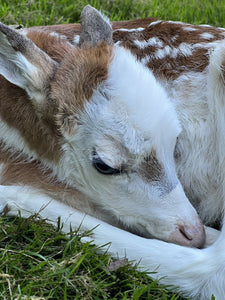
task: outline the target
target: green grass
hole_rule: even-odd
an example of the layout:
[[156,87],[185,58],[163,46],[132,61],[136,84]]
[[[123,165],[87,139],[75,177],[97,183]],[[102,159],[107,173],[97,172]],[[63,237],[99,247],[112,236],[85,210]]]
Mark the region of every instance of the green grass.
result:
[[76,0],[28,0],[0,0],[0,13],[1,21],[10,24],[22,24],[26,26],[54,24],[74,22],[78,22],[80,17],[80,13],[83,7],[88,3],[103,11],[112,20],[116,20],[131,19],[151,16],[155,16],[161,19],[165,19],[178,20],[197,24],[201,23],[205,23],[217,26],[225,26],[225,4],[224,0],[183,0],[125,0]]
[[146,272],[139,272],[127,262],[115,271],[109,271],[109,265],[113,262],[106,252],[100,255],[92,244],[80,242],[81,236],[73,232],[67,235],[62,233],[59,229],[47,224],[42,220],[38,220],[34,217],[27,219],[23,219],[19,217],[15,219],[11,218],[4,218],[0,219],[0,299],[35,299],[30,296],[37,296],[43,299],[127,299],[174,299],[178,299],[178,297],[161,288],[156,282],[150,282]]
[[[114,271],[109,271],[108,267],[112,260],[106,253],[101,255],[91,243],[81,244],[80,236],[73,233],[66,235],[60,232],[59,228],[55,228],[40,220],[36,221],[34,217],[27,220],[20,219],[0,218],[0,299],[57,299],[61,300],[74,299],[163,299],[181,299],[158,285],[158,283],[150,280],[146,272],[138,272],[136,268],[128,264]],[[196,24],[203,23],[225,27],[225,0],[190,0],[186,1],[170,0],[92,0],[60,0],[28,0],[0,0],[0,15],[1,21],[7,24],[21,24],[28,26],[67,23],[79,21],[80,13],[83,7],[88,3],[103,11],[111,20],[118,20],[139,18],[153,16],[163,19],[178,20]]]

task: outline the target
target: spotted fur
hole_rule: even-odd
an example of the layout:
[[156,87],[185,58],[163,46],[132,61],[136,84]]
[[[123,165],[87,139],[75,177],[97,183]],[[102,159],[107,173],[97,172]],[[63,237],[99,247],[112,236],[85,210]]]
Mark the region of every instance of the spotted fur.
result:
[[[224,153],[224,101],[225,29],[203,25],[199,26],[176,22],[147,19],[112,23],[88,5],[82,15],[82,26],[76,24],[39,27],[17,31],[1,25],[1,43],[0,47],[1,73],[5,78],[1,77],[0,125],[1,147],[0,156],[1,170],[0,202],[3,213],[14,215],[20,210],[24,217],[36,212],[55,222],[59,215],[64,223],[64,230],[69,230],[71,224],[85,230],[94,228],[94,240],[99,245],[112,242],[109,251],[114,255],[127,255],[129,259],[139,261],[141,266],[157,272],[151,276],[162,279],[163,283],[176,286],[183,294],[195,299],[210,299],[213,293],[218,300],[225,298],[224,227],[219,231],[202,225],[222,226],[225,190]],[[105,176],[106,170],[112,174]]]

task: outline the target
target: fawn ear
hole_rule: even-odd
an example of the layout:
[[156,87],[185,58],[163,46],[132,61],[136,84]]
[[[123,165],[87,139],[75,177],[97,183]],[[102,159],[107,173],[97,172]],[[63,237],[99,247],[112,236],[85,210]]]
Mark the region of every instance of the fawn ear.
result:
[[0,24],[0,74],[4,76],[7,80],[25,90],[32,100],[39,103],[46,98],[48,82],[58,64],[39,48],[29,39],[15,30],[1,23]]
[[81,14],[81,26],[80,41],[80,45],[81,45],[85,42],[86,42],[94,46],[100,42],[105,41],[108,45],[112,45],[113,43],[112,32],[112,28],[110,23],[109,20],[98,11],[94,8],[89,5],[85,6]]

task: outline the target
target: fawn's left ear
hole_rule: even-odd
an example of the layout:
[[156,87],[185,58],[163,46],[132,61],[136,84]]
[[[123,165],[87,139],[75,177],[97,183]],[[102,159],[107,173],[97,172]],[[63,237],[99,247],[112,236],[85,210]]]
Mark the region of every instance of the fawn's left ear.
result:
[[0,74],[4,76],[7,80],[25,90],[34,104],[41,103],[46,97],[48,82],[58,64],[39,48],[29,39],[15,30],[1,23],[0,24]]
[[108,19],[104,16],[97,10],[89,5],[88,5],[86,6],[85,6],[81,14],[81,26],[80,41],[80,45],[82,45],[85,41],[93,46],[94,46],[103,41],[105,41],[108,45],[112,45],[113,44],[113,40],[112,35],[113,33],[111,25]]

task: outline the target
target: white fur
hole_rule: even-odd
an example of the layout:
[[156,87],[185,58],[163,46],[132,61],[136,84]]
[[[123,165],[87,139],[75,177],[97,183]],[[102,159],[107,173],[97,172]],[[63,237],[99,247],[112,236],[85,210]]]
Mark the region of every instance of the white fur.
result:
[[80,40],[80,36],[79,35],[75,35],[73,41],[74,44],[77,45],[78,45]]
[[156,20],[158,21],[154,21],[149,24],[149,26],[154,26],[162,22],[161,20]]
[[[151,53],[152,54],[147,55],[143,58],[141,58],[141,60],[142,64],[147,65],[151,59],[155,59],[153,58],[159,59],[163,59],[166,57],[177,58],[179,55],[187,57],[192,55],[193,51],[196,47],[205,47],[201,45],[203,44],[198,44],[198,46],[193,45],[185,43],[181,43],[178,47],[172,47],[168,46],[168,45],[163,48],[161,43],[159,43],[159,44],[156,51]],[[134,41],[135,44],[141,49],[148,46],[144,41]]]
[[67,40],[67,37],[64,35],[62,35],[56,32],[50,32],[50,34],[48,35],[52,36],[65,40]]
[[[176,142],[176,138],[180,132],[180,127],[174,110],[162,87],[157,83],[152,73],[134,60],[134,56],[119,46],[115,51],[112,62],[110,66],[108,79],[95,91],[91,100],[87,104],[81,119],[81,123],[86,125],[79,128],[77,135],[71,137],[69,143],[75,151],[71,152],[71,148],[64,148],[64,155],[57,173],[59,178],[67,181],[69,185],[77,187],[97,204],[121,222],[142,232],[143,228],[150,234],[168,240],[171,233],[176,230],[179,223],[195,223],[196,214],[183,192],[176,175],[173,157],[173,150]],[[168,188],[164,190],[164,186],[147,184],[134,173],[128,169],[129,177],[124,173],[119,176],[106,176],[99,174],[90,166],[93,147],[98,151],[102,158],[113,167],[124,164],[129,164],[130,159],[134,160],[131,165],[139,164],[139,160],[150,152],[152,148],[157,149],[157,155],[165,171],[164,184]],[[176,200],[186,208],[177,213],[175,204]],[[161,211],[167,207],[167,221],[165,227],[165,219]],[[172,197],[172,193],[179,193],[178,197]],[[139,90],[135,89],[138,81]],[[169,126],[171,128],[170,132],[166,131]],[[99,190],[99,182],[103,184]],[[158,201],[162,201],[162,205],[158,205]],[[120,73],[116,72],[120,67]],[[138,98],[138,108],[136,102]],[[80,149],[76,146],[80,144]]]
[[29,148],[29,146],[20,133],[19,130],[10,126],[0,118],[0,132],[1,140],[4,144],[0,146],[6,151],[10,149],[18,151],[18,153],[21,152],[28,156],[31,159],[37,159],[38,157],[37,153]]
[[205,32],[205,33],[200,34],[200,38],[202,38],[208,40],[214,38],[214,35],[210,33]]
[[55,224],[59,216],[64,226],[64,231],[69,231],[71,227],[75,229],[79,227],[81,231],[89,230],[90,228],[94,228],[93,235],[88,238],[83,238],[84,241],[90,241],[94,240],[97,245],[102,245],[107,244],[110,240],[111,244],[108,250],[112,255],[125,256],[132,260],[139,262],[139,268],[150,268],[151,271],[156,271],[156,273],[152,273],[151,276],[161,280],[161,282],[167,285],[176,285],[186,296],[198,299],[211,299],[212,293],[218,299],[224,299],[225,295],[224,286],[225,282],[224,273],[224,268],[221,262],[225,260],[224,247],[224,230],[219,239],[211,247],[201,250],[192,248],[188,248],[156,240],[142,238],[112,226],[104,222],[87,215],[41,194],[27,188],[16,186],[0,186],[0,192],[1,208],[4,209],[6,204],[10,210],[9,215],[16,215],[19,209],[23,217],[28,217],[32,214],[37,213],[42,217]]
[[197,29],[193,27],[189,26],[185,27],[182,29],[185,31],[190,31],[188,32],[194,31],[198,30]]
[[[93,237],[84,239],[93,239],[98,246],[111,242],[109,250],[112,255],[126,256],[130,259],[140,262],[139,266],[157,272],[150,275],[169,285],[174,285],[187,296],[197,299],[211,299],[212,294],[219,300],[225,299],[225,232],[224,227],[217,241],[217,233],[213,231],[213,245],[201,250],[178,245],[169,242],[190,246],[190,240],[201,239],[203,231],[195,206],[205,224],[215,221],[223,213],[225,192],[224,143],[225,122],[224,111],[224,80],[221,67],[224,62],[225,45],[223,41],[208,44],[210,59],[210,63],[204,72],[189,72],[173,80],[166,82],[155,78],[152,72],[139,63],[130,52],[118,46],[114,47],[107,79],[94,90],[91,98],[84,107],[75,134],[66,136],[62,148],[61,162],[54,166],[40,158],[44,164],[51,168],[53,173],[59,180],[80,191],[82,195],[80,199],[63,199],[62,203],[56,201],[57,195],[50,197],[28,186],[0,186],[0,203],[2,212],[8,210],[10,215],[15,215],[20,210],[23,217],[37,212],[54,224],[59,216],[64,224],[64,230],[68,231],[71,225],[86,230],[94,228]],[[35,91],[27,91],[26,86],[30,83],[28,74],[32,76],[33,66],[22,54],[17,55],[3,35],[2,61],[1,59],[2,74],[9,80],[25,89],[33,100],[38,97]],[[97,152],[100,158],[112,168],[121,168],[123,173],[111,176],[100,174],[92,165],[93,151]],[[0,133],[9,137],[3,137],[6,143],[13,143],[13,135],[18,143],[17,151],[22,149],[21,137],[12,129],[2,127]],[[150,166],[154,169],[154,162],[161,171],[157,178],[153,180],[145,174],[144,169]],[[152,239],[144,238],[118,228],[116,226],[131,230],[144,236],[158,238]],[[160,56],[171,55],[171,50],[166,46]],[[190,49],[184,46],[179,50],[187,56]],[[85,200],[84,209],[77,204],[78,200]],[[174,159],[174,149],[178,156],[176,165]],[[25,155],[32,156],[24,145]],[[152,152],[157,162],[151,161]],[[194,206],[188,201],[184,189]],[[11,73],[14,69],[18,78]],[[66,205],[67,200],[74,208]],[[150,165],[145,165],[148,157]],[[181,228],[185,230],[186,236],[182,233]],[[212,230],[207,230],[207,234],[211,234]],[[21,71],[26,72],[21,77]],[[91,215],[86,215],[87,210]]]
[[161,48],[163,47],[163,43],[159,38],[155,37],[152,38],[151,37],[148,41],[142,40],[144,41],[135,40],[134,43],[136,45],[141,49],[143,49],[150,46],[157,46],[157,48]]
[[139,32],[144,30],[144,28],[140,27],[138,28],[133,29],[129,29],[121,28],[116,30],[116,31],[129,32],[133,32],[138,31],[136,32],[140,31]]
[[[42,78],[40,78],[40,70],[35,66],[35,62],[32,61],[32,53],[26,53],[29,55],[29,59],[23,54],[19,51],[17,51],[13,48],[5,35],[1,31],[0,36],[0,40],[1,44],[0,51],[0,74],[4,76],[7,80],[25,90],[30,98],[34,98],[36,102],[41,103],[44,97],[43,92],[44,86],[43,81],[44,77],[42,72]],[[46,55],[44,55],[33,43],[33,49],[29,49],[32,52],[36,51],[41,53],[44,59],[47,59],[46,64],[52,60]],[[52,61],[53,66],[56,63]],[[41,68],[43,71],[43,64]],[[47,76],[47,69],[46,74]]]

